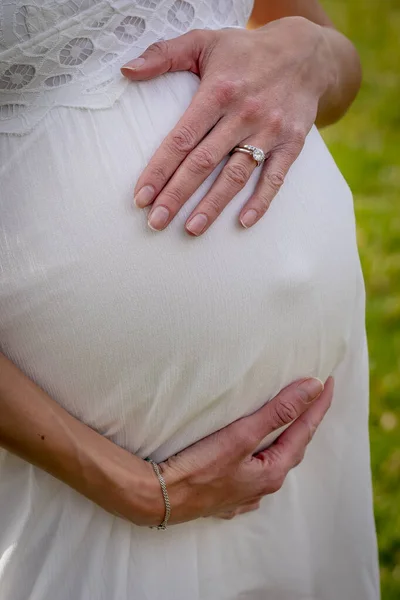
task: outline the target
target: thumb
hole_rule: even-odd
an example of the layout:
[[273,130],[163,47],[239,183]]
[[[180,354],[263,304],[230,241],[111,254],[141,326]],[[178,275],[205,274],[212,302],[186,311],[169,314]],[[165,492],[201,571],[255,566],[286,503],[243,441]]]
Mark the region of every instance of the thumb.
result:
[[285,388],[276,396],[257,411],[245,419],[251,420],[256,437],[259,443],[268,435],[281,428],[287,426],[295,420],[310,407],[311,403],[319,397],[324,389],[324,385],[318,378],[309,378],[292,384]]
[[134,81],[148,80],[170,71],[191,71],[196,74],[199,74],[199,70],[198,63],[207,42],[209,31],[205,30],[194,30],[171,40],[157,42],[148,47],[142,55],[125,64],[121,69],[121,73],[126,77]]

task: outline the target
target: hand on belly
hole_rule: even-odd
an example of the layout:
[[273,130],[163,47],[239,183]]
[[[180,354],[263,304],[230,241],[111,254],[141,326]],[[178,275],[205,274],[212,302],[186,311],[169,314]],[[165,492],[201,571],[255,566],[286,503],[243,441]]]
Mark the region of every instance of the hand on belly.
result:
[[[228,518],[258,508],[261,498],[280,489],[289,470],[299,464],[303,458],[306,447],[330,406],[333,392],[333,379],[329,378],[324,389],[320,380],[310,379],[292,384],[254,414],[239,420],[158,465],[166,483],[172,510],[171,523],[183,522],[202,517],[213,516]],[[281,427],[288,425],[295,420],[267,450],[256,452],[256,448],[265,437]]]

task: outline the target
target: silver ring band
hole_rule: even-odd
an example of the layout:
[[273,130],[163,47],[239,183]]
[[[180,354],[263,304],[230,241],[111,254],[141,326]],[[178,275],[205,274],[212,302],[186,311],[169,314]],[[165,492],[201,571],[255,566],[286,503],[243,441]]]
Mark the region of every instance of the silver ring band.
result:
[[248,144],[239,145],[235,146],[231,152],[232,155],[235,152],[240,152],[245,153],[251,156],[256,162],[257,166],[261,166],[267,157],[262,149]]

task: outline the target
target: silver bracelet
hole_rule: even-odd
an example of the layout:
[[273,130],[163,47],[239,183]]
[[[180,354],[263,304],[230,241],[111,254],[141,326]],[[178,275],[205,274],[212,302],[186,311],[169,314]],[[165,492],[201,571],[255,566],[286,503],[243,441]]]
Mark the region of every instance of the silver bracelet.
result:
[[170,503],[167,489],[165,481],[160,471],[158,464],[151,459],[147,458],[145,460],[151,464],[160,483],[161,488],[165,504],[165,513],[164,518],[161,524],[150,528],[155,528],[159,530],[164,530],[167,528],[167,524],[171,514],[171,507]]

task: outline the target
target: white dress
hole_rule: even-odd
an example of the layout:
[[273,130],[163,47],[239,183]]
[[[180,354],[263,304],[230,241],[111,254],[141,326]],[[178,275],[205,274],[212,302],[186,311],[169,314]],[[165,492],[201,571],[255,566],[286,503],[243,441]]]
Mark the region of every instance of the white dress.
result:
[[253,229],[243,230],[237,223],[237,214],[256,184],[259,169],[206,234],[197,239],[184,234],[183,223],[216,176],[219,169],[200,188],[162,234],[148,229],[145,212],[132,207],[133,184],[155,149],[185,110],[198,86],[198,79],[190,73],[169,74],[146,83],[130,83],[119,75],[119,67],[157,39],[176,36],[191,28],[245,25],[251,6],[250,0],[140,0],[133,1],[57,0],[0,0],[0,343],[2,351],[73,415],[134,454],[161,460],[258,408],[295,378],[336,376],[334,404],[314,437],[302,465],[290,472],[281,491],[263,499],[260,510],[226,521],[209,518],[171,527],[165,532],[135,526],[109,514],[53,477],[5,451],[0,449],[0,600],[378,600],[379,592],[375,531],[372,510],[368,431],[368,370],[364,323],[364,288],[356,245],[352,195],[315,127],[267,215]]

